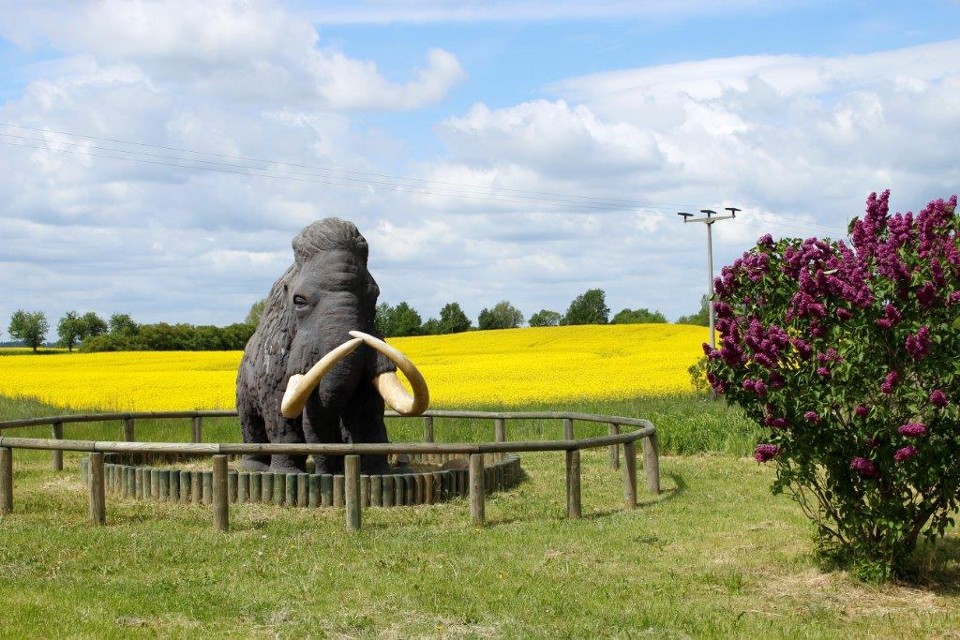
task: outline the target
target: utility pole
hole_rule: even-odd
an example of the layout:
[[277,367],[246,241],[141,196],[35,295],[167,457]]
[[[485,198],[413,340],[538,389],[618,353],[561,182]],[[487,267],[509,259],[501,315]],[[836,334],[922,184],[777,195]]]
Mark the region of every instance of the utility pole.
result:
[[694,214],[683,212],[677,213],[684,218],[684,223],[693,222],[701,222],[705,224],[707,229],[707,254],[708,282],[707,297],[708,301],[709,335],[711,349],[715,349],[715,318],[713,306],[714,286],[712,240],[712,225],[720,220],[734,219],[736,215],[742,209],[734,207],[725,207],[725,211],[730,211],[729,215],[718,216],[716,210],[704,209],[700,211],[705,216],[694,219]]

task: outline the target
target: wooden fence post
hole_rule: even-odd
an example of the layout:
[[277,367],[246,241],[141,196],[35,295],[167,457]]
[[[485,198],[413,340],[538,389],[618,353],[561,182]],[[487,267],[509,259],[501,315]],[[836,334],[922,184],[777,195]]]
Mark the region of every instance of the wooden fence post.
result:
[[[619,446],[615,444],[609,447],[610,467],[613,471],[619,469]],[[611,423],[609,426],[609,436],[615,436],[620,434],[620,424]]]
[[344,474],[345,484],[344,488],[345,496],[346,518],[346,526],[349,531],[358,531],[361,527],[360,471],[360,455],[346,455],[344,461]]
[[581,472],[580,451],[575,449],[566,451],[567,506],[567,514],[569,518],[580,518],[582,513],[581,494]]
[[124,437],[125,441],[130,442],[136,441],[135,432],[134,419],[129,417],[124,419]]
[[643,462],[647,488],[648,491],[656,495],[660,494],[660,479],[658,449],[658,435],[655,433],[650,436],[642,440]]
[[430,443],[434,442],[434,431],[433,416],[424,416],[423,420],[424,424],[423,442]]
[[[63,470],[63,452],[60,450],[51,450],[51,466],[52,470],[58,472]],[[59,421],[52,423],[52,437],[58,440],[63,439],[63,423]]]
[[636,446],[634,441],[624,443],[623,447],[624,453],[623,478],[625,504],[629,508],[635,508],[637,504],[636,462]]
[[495,442],[505,442],[506,437],[505,428],[505,419],[501,418],[495,418]]
[[485,521],[485,484],[484,461],[483,454],[475,453],[470,455],[469,466],[469,485],[470,507],[472,522],[477,525],[483,525]]
[[97,525],[104,525],[106,521],[105,502],[104,465],[104,454],[100,452],[92,452],[89,458],[89,511],[92,522]]
[[191,442],[196,443],[202,442],[202,427],[201,423],[202,419],[200,416],[194,416],[192,420],[192,435]]
[[564,440],[574,440],[573,420],[568,418],[563,418]]
[[229,504],[227,455],[213,455],[213,498],[214,526],[217,531],[225,532],[229,531]]
[[12,461],[12,449],[7,447],[0,447],[0,514],[5,513],[11,513],[13,509],[13,484]]

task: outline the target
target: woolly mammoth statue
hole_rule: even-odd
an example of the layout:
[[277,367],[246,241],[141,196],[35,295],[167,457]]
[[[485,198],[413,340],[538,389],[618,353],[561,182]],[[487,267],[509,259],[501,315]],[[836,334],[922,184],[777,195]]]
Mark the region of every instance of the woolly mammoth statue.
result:
[[[245,443],[381,443],[388,441],[383,415],[384,401],[402,415],[419,415],[428,407],[428,390],[421,374],[402,354],[376,337],[375,310],[379,289],[367,268],[368,244],[352,223],[332,217],[309,224],[292,240],[295,261],[273,285],[257,328],[245,348],[237,376],[237,407]],[[244,458],[245,469],[281,471],[305,471],[306,456],[252,455]],[[314,473],[342,472],[343,456],[314,456]],[[387,472],[387,456],[362,456],[361,469],[365,474]],[[395,373],[398,366],[410,383],[414,394],[408,394]]]

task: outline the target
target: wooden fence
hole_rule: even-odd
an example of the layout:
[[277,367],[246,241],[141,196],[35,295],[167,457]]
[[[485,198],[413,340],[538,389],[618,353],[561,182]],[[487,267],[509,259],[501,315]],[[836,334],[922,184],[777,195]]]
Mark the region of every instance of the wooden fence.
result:
[[[582,513],[580,451],[609,446],[611,469],[620,468],[619,449],[623,450],[623,489],[626,508],[637,506],[637,460],[636,441],[641,440],[647,491],[656,494],[660,492],[658,442],[655,427],[648,420],[622,417],[560,412],[488,412],[433,410],[423,414],[423,443],[296,444],[206,443],[202,441],[203,418],[236,417],[236,411],[199,411],[79,414],[25,419],[0,422],[0,514],[13,512],[13,483],[12,462],[14,449],[50,450],[53,471],[63,470],[63,451],[89,452],[87,467],[90,518],[97,525],[106,523],[106,498],[104,472],[104,453],[163,453],[212,457],[212,503],[214,526],[221,531],[229,531],[229,512],[227,459],[231,455],[270,454],[305,455],[324,454],[345,456],[344,492],[347,530],[357,530],[361,527],[360,455],[421,454],[459,454],[469,458],[469,498],[471,518],[477,526],[485,523],[484,454],[560,451],[565,453],[567,516],[578,519]],[[493,441],[477,443],[434,443],[434,421],[439,418],[462,418],[493,421]],[[135,432],[136,420],[192,419],[191,442],[137,442]],[[511,441],[506,440],[508,420],[561,420],[564,438],[559,440]],[[69,440],[63,438],[63,426],[68,423],[123,421],[124,441]],[[609,436],[575,439],[574,421],[607,423]],[[22,438],[2,435],[7,430],[46,425],[51,427],[51,438]],[[393,412],[387,412],[386,417],[401,417]],[[622,434],[623,426],[635,429]]]

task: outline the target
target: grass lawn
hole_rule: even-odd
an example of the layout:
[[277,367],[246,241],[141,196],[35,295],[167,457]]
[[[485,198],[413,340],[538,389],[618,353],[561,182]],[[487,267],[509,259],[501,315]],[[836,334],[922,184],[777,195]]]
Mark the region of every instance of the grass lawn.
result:
[[[658,498],[641,491],[638,509],[624,510],[620,474],[609,469],[606,449],[583,453],[583,519],[565,519],[563,454],[524,454],[525,482],[511,492],[487,498],[485,528],[471,525],[467,501],[429,506],[365,510],[361,532],[346,533],[343,509],[300,510],[260,505],[231,506],[231,533],[214,532],[210,507],[127,500],[107,495],[107,527],[90,525],[76,455],[66,454],[63,473],[50,472],[48,454],[15,451],[14,514],[0,516],[0,636],[6,637],[444,637],[837,637],[960,637],[960,541],[954,532],[918,560],[925,573],[919,585],[862,585],[844,573],[824,573],[814,563],[809,524],[790,500],[770,495],[771,470],[740,454],[665,455],[661,462],[663,492]],[[667,426],[683,411],[715,429],[743,430],[726,409],[688,400],[644,400],[648,413],[619,411],[614,405],[601,412],[652,418],[668,443]],[[53,409],[0,400],[0,418],[52,414]],[[667,453],[694,448],[675,438]],[[710,442],[733,444],[722,432],[709,435]]]

